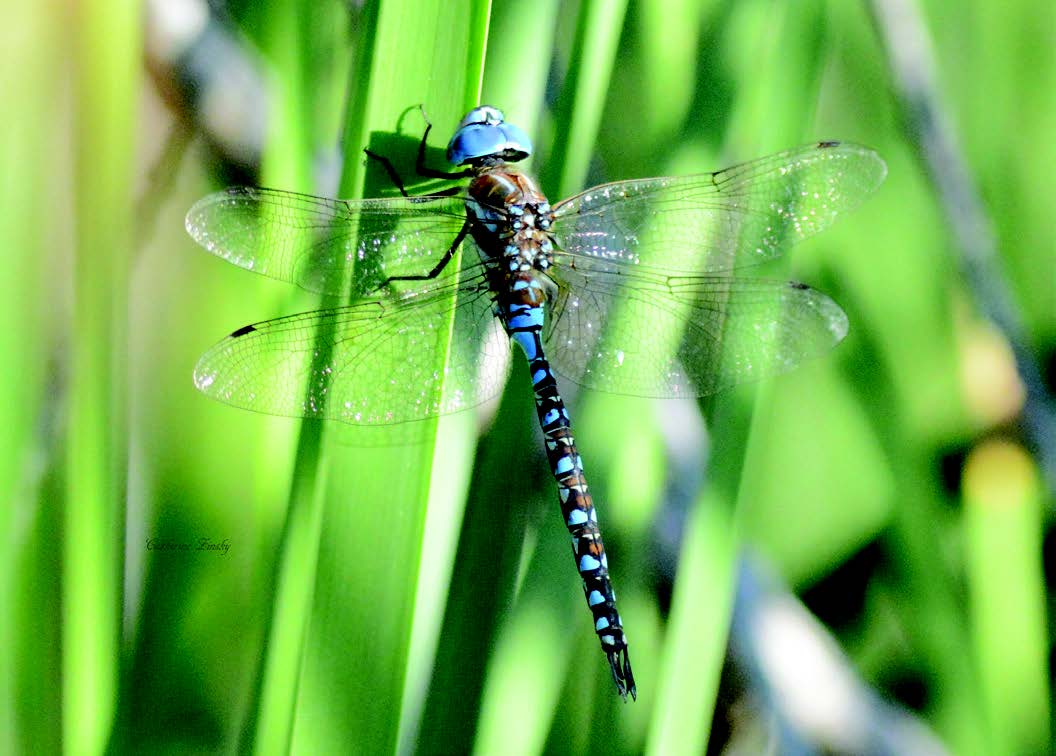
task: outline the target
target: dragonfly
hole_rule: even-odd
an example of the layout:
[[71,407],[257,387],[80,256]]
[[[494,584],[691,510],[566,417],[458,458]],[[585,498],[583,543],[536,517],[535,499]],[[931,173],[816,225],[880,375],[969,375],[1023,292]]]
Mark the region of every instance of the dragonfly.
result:
[[475,406],[502,391],[512,341],[527,358],[546,453],[594,627],[620,697],[636,699],[637,691],[596,510],[556,375],[591,389],[644,397],[695,397],[785,371],[831,349],[847,334],[847,317],[831,298],[804,284],[740,274],[821,231],[876,189],[886,175],[885,162],[870,148],[834,141],[817,142],[712,173],[608,182],[551,205],[531,175],[515,165],[533,152],[528,135],[492,106],[478,106],[462,119],[446,147],[453,172],[426,165],[429,120],[419,144],[416,169],[421,176],[455,182],[430,194],[411,196],[387,157],[365,150],[390,176],[400,196],[346,201],[258,187],[235,187],[204,197],[189,210],[185,228],[204,249],[242,268],[338,299],[338,305],[240,327],[206,352],[195,367],[194,384],[209,397],[257,412],[375,426],[423,420]]

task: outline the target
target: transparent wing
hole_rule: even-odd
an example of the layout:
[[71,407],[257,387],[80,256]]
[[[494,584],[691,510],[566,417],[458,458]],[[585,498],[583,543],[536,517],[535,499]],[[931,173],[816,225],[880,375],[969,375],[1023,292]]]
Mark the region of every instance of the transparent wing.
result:
[[823,142],[779,153],[711,174],[624,181],[597,186],[556,205],[554,231],[562,252],[575,258],[575,265],[583,271],[612,271],[630,266],[696,273],[714,273],[761,262],[779,255],[783,247],[809,237],[828,227],[839,214],[854,208],[880,184],[886,174],[886,164],[873,150],[854,144]]
[[572,269],[553,272],[560,287],[547,328],[545,349],[555,370],[578,384],[603,391],[649,397],[701,396],[787,370],[832,348],[847,335],[847,319],[841,308],[825,295],[802,284],[742,278],[703,276],[622,275],[595,271],[588,276]]
[[[364,300],[349,306],[282,317],[239,329],[206,352],[195,367],[194,383],[205,394],[232,405],[269,414],[332,419],[358,425],[382,425],[422,419],[470,407],[498,393],[504,382],[507,361],[489,358],[504,357],[509,348],[508,339],[485,339],[497,324],[490,310],[490,299],[480,279],[444,287],[406,301],[389,298]],[[443,360],[450,339],[450,354]]]
[[390,276],[423,275],[429,273],[451,246],[467,218],[463,199],[448,197],[389,198],[361,200],[339,200],[277,190],[249,187],[235,187],[203,197],[189,210],[185,224],[190,235],[208,251],[240,267],[298,285],[310,291],[333,295],[348,293],[349,278],[354,275],[353,296],[373,291]]

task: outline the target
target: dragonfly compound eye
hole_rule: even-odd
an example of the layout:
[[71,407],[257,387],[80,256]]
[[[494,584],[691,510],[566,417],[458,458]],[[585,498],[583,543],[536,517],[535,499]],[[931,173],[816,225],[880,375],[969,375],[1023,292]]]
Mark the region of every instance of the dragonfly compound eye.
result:
[[532,148],[530,139],[520,128],[505,121],[502,112],[490,106],[481,106],[472,110],[463,118],[448,145],[447,152],[448,161],[455,165],[488,165],[504,162],[516,162],[531,156]]

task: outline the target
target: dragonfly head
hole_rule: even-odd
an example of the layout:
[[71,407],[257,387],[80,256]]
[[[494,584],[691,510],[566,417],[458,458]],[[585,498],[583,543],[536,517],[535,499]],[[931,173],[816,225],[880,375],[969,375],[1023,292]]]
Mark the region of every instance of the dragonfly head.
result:
[[502,111],[490,106],[480,106],[470,111],[461,121],[447,148],[447,160],[454,165],[486,166],[504,162],[517,162],[531,155],[532,145],[526,134],[518,127],[505,121]]

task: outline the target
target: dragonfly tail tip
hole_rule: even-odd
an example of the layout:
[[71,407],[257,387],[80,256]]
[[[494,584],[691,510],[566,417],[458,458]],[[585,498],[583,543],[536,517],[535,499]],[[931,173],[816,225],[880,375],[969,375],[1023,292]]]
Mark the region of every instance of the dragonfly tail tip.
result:
[[617,651],[608,653],[607,656],[618,693],[625,702],[629,693],[632,699],[636,702],[636,687],[629,659],[627,648],[625,647]]

